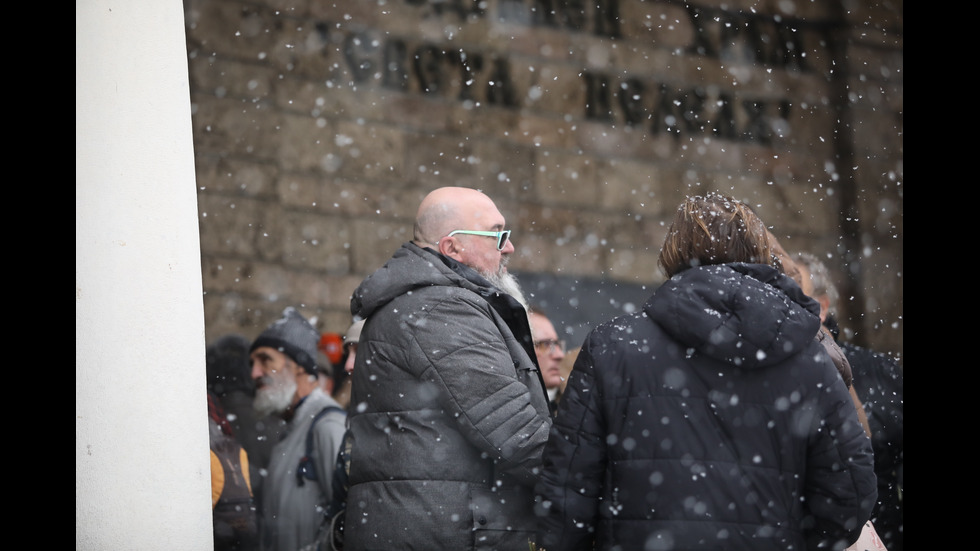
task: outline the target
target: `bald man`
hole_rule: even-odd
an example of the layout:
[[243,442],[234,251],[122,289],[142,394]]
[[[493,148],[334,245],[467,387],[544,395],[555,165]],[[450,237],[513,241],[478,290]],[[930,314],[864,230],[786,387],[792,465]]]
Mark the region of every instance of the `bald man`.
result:
[[565,357],[565,340],[559,339],[558,334],[551,320],[543,312],[532,310],[529,314],[529,320],[534,340],[534,345],[537,359],[553,410],[557,407],[557,403],[562,385],[564,376],[562,362]]
[[515,278],[507,271],[507,262],[514,249],[505,218],[487,195],[469,188],[447,187],[434,190],[419,205],[412,242],[403,244],[385,265],[363,281],[352,295],[351,313],[364,320],[353,371],[350,425],[352,444],[344,544],[354,549],[527,549],[534,536],[533,490],[551,423],[547,393],[537,366],[524,298]]

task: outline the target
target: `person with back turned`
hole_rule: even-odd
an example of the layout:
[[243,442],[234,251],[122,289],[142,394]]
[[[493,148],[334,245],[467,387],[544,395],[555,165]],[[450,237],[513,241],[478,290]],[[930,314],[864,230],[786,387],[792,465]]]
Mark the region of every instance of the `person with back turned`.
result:
[[599,325],[587,336],[569,378],[544,455],[544,466],[538,490],[540,519],[537,545],[549,551],[580,549],[776,550],[842,549],[858,539],[877,496],[871,446],[838,369],[816,337],[820,326],[819,306],[780,270],[769,243],[765,225],[743,202],[712,193],[686,199],[677,210],[660,253],[660,264],[668,278],[638,311]]

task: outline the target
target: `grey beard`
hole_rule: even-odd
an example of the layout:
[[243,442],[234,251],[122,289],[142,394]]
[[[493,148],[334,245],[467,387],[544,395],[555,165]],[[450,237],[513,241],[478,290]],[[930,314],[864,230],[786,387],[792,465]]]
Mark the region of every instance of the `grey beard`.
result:
[[502,291],[515,299],[523,306],[525,310],[529,309],[528,303],[515,276],[507,272],[503,271],[503,266],[500,271],[492,273],[483,273],[482,275],[495,286]]
[[257,390],[253,405],[254,409],[261,418],[273,414],[281,414],[289,407],[296,392],[296,381],[287,376],[281,379],[274,377],[269,377],[269,384]]

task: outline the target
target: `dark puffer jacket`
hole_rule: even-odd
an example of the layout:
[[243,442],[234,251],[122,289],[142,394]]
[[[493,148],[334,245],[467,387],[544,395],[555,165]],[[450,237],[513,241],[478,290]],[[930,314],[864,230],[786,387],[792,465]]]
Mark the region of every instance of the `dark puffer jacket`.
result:
[[876,530],[889,551],[902,551],[904,547],[902,485],[901,475],[904,461],[903,436],[903,370],[896,358],[845,342],[840,345],[848,359],[853,370],[855,379],[854,386],[864,406],[872,434],[879,502],[872,517]]
[[365,318],[353,372],[350,428],[352,439],[345,549],[449,550],[490,549],[526,551],[534,535],[533,490],[551,423],[547,396],[535,361],[526,312],[516,300],[499,292],[473,270],[435,253],[408,243],[357,288],[352,301],[352,313]]
[[551,551],[574,549],[758,550],[814,550],[819,542],[855,541],[875,502],[876,492],[871,445],[860,424],[848,391],[832,361],[815,337],[819,328],[818,305],[786,277],[766,265],[729,264],[688,269],[663,284],[639,312],[600,325],[588,336],[572,371],[544,454],[545,468],[539,487],[539,546]]

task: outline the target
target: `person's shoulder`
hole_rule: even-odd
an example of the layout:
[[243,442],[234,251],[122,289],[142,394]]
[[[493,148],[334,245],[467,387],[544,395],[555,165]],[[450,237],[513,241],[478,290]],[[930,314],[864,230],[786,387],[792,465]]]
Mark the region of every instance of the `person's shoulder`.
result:
[[320,389],[316,389],[317,397],[317,406],[319,411],[326,411],[330,413],[338,411],[345,414],[345,409],[330,395]]
[[586,335],[583,347],[589,350],[590,354],[595,357],[621,354],[627,349],[632,350],[637,349],[636,343],[642,341],[644,344],[642,348],[647,349],[652,346],[659,346],[663,332],[662,328],[652,320],[642,311],[639,311],[620,315],[597,325]]
[[306,398],[302,407],[302,415],[311,419],[324,416],[326,414],[337,412],[342,413],[346,413],[343,407],[331,396],[319,388],[315,388]]
[[329,436],[332,440],[336,440],[340,438],[346,430],[346,425],[347,411],[331,397],[327,396],[325,393],[321,393],[321,397],[316,403],[316,412],[311,420],[312,425],[310,430],[315,430],[318,434]]
[[631,333],[638,327],[647,324],[651,326],[655,325],[643,310],[632,312],[619,315],[600,323],[593,329],[592,333],[598,335],[615,335],[623,333]]
[[673,342],[673,338],[662,325],[653,319],[645,309],[640,309],[633,312],[622,314],[599,324],[592,330],[587,338],[592,338],[594,342],[619,343],[636,343],[642,341],[645,347],[658,346],[668,341]]
[[[477,289],[448,284],[446,285],[431,285],[419,287],[410,296],[406,296],[399,307],[408,307],[414,317],[424,317],[432,315],[439,316],[449,316],[461,319],[471,316],[486,317],[492,308],[487,296],[483,295]],[[473,323],[468,321],[460,321],[460,323]]]

